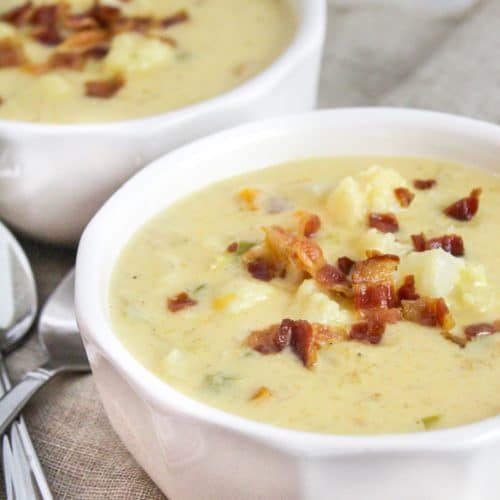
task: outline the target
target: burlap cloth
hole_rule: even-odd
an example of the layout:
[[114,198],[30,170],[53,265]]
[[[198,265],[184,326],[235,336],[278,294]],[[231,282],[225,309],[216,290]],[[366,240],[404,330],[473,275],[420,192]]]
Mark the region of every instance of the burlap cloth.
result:
[[[320,103],[322,107],[366,105],[390,105],[420,107],[452,112],[500,122],[500,0],[482,1],[472,10],[458,17],[435,19],[420,13],[370,6],[331,8],[321,90]],[[44,389],[25,411],[26,420],[55,497],[61,499],[160,499],[162,495],[121,444],[109,424],[99,401],[91,376],[62,378]],[[74,263],[74,252],[22,241],[35,271],[41,302]],[[35,339],[31,338],[27,344],[9,357],[9,367],[14,378],[35,365],[42,359]]]

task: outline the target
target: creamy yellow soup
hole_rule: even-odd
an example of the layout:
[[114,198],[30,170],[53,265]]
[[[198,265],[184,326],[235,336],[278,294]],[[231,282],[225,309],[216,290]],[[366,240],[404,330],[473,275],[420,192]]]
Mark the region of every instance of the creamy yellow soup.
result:
[[[114,270],[109,297],[109,311],[114,330],[127,349],[148,369],[173,387],[200,401],[235,414],[284,427],[324,433],[366,434],[420,431],[464,424],[500,414],[500,334],[496,334],[499,314],[500,267],[498,263],[500,179],[484,171],[426,158],[314,158],[272,167],[220,182],[178,202],[146,224],[129,242]],[[440,300],[449,309],[443,321],[425,326],[426,317],[415,318],[400,307],[403,303],[414,311],[416,298],[392,304],[391,311],[404,316],[383,326],[384,331],[373,343],[351,332],[383,309],[360,309],[356,304],[357,283],[364,264],[387,257],[398,265],[388,273],[397,292],[407,276],[413,276],[415,293],[424,301]],[[315,271],[297,273],[297,262],[271,277],[249,272],[251,260],[267,249],[266,233],[277,227],[290,239],[320,249],[328,265],[338,267],[338,257],[348,257],[355,262],[353,270],[346,269],[345,294],[322,283]],[[299,348],[287,344],[281,351],[263,354],[249,341],[252,332],[267,332],[272,325],[281,325],[284,319],[305,321],[333,334],[329,341],[316,344],[316,359],[307,367]],[[478,210],[467,220],[458,220],[443,211],[468,195],[475,188],[482,188]],[[387,232],[368,224],[372,214],[392,214],[400,228]],[[448,234],[461,238],[464,250],[435,248],[429,242]],[[302,223],[309,213],[318,217],[322,225],[306,232]],[[423,234],[429,248],[418,252],[411,236]],[[405,208],[394,191],[401,188],[413,198]],[[431,180],[429,189],[416,189],[413,181]],[[470,326],[485,323],[479,330]]]
[[[72,123],[77,122],[106,122],[153,115],[186,106],[215,96],[235,87],[256,75],[272,63],[290,43],[296,30],[297,23],[294,11],[287,0],[100,0],[101,11],[92,10],[93,0],[35,0],[30,9],[24,0],[2,0],[0,7],[0,118],[36,122]],[[56,14],[36,9],[57,5]]]

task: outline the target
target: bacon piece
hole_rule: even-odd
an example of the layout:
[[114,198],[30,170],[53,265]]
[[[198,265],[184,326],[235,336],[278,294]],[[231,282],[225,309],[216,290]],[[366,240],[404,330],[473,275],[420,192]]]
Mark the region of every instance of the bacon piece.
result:
[[49,59],[48,63],[48,67],[52,69],[68,69],[76,71],[81,71],[85,65],[86,59],[83,55],[78,53],[64,52],[55,52]]
[[394,191],[396,197],[401,207],[408,207],[411,203],[413,200],[415,195],[412,193],[406,188],[402,187],[397,187]]
[[442,327],[445,331],[450,331],[455,324],[444,298],[429,298],[425,297],[415,300],[404,300],[401,302],[402,306],[402,314],[404,319],[413,322],[426,326],[434,327],[438,326]]
[[387,254],[388,255],[374,255],[365,260],[355,264],[352,276],[354,303],[356,308],[360,310],[375,308],[391,308],[397,306],[397,297],[394,286],[393,273],[397,269],[399,262],[399,257]]
[[119,77],[114,77],[107,80],[89,81],[85,83],[86,91],[86,95],[90,97],[101,98],[109,98],[113,96],[124,86],[125,82],[124,78],[117,76]]
[[277,269],[286,269],[291,267],[292,274],[298,277],[299,280],[304,278],[304,274],[312,276],[320,285],[331,291],[345,295],[350,295],[350,289],[347,280],[344,274],[334,266],[328,264],[324,256],[321,248],[316,241],[310,239],[302,236],[296,236],[290,232],[279,226],[272,226],[263,229],[266,233],[266,243],[269,248]]
[[59,17],[59,5],[55,4],[50,5],[43,5],[38,7],[34,9],[32,14],[30,17],[30,24],[36,26],[51,27],[55,27],[58,21]]
[[169,16],[165,18],[161,21],[161,26],[164,28],[169,28],[175,25],[180,23],[187,22],[190,18],[189,13],[184,9],[183,9],[174,14]]
[[429,249],[441,248],[445,251],[455,256],[464,256],[464,245],[462,237],[458,235],[454,234],[450,234],[439,237],[433,238],[427,241],[426,247]]
[[33,6],[33,1],[28,1],[23,4],[8,11],[1,16],[2,20],[17,27],[21,26],[27,23],[31,15]]
[[135,16],[133,17],[123,17],[116,21],[113,25],[113,31],[116,33],[120,33],[134,31],[134,32],[145,33],[151,28],[155,26],[155,21],[153,18],[144,16]]
[[398,295],[399,301],[406,300],[416,300],[421,297],[416,293],[415,286],[415,279],[413,275],[407,275],[404,279],[404,281],[398,291]]
[[272,354],[280,352],[290,344],[294,326],[294,321],[285,318],[280,325],[273,325],[264,330],[252,332],[247,338],[245,344],[262,354]]
[[423,233],[421,233],[417,235],[412,235],[411,238],[413,243],[414,249],[418,252],[422,252],[426,250],[426,239]]
[[167,303],[168,310],[174,313],[190,307],[195,306],[198,302],[190,297],[186,292],[183,292],[172,298],[168,298]]
[[374,345],[378,344],[381,342],[383,335],[385,331],[385,324],[374,321],[365,321],[354,324],[351,328],[349,334],[349,338],[353,340]]
[[463,256],[465,252],[463,240],[461,236],[454,234],[445,235],[427,240],[424,234],[411,235],[415,251],[420,252],[427,250],[440,248],[454,256]]
[[434,187],[437,183],[438,182],[434,179],[418,179],[414,180],[413,184],[416,189],[423,190],[428,190]]
[[299,234],[304,236],[308,238],[319,231],[321,227],[321,220],[319,216],[315,214],[305,213],[300,213],[299,226]]
[[44,45],[51,46],[55,46],[60,45],[63,39],[55,26],[42,26],[41,28],[33,32],[32,37],[40,43]]
[[369,227],[374,228],[384,233],[388,233],[389,232],[393,233],[399,230],[399,225],[397,219],[395,215],[391,213],[369,213],[368,223]]
[[121,18],[122,12],[120,8],[111,6],[101,5],[96,4],[89,12],[90,16],[94,18],[98,24],[107,29],[111,27]]
[[480,335],[490,335],[499,331],[500,331],[499,327],[500,325],[492,323],[479,323],[477,324],[468,325],[464,328],[464,332],[467,339],[470,340]]
[[271,260],[267,260],[264,258],[258,258],[247,263],[247,268],[250,274],[256,279],[267,282],[270,281],[278,275],[278,271]]
[[292,349],[302,361],[305,367],[309,369],[313,367],[317,359],[317,351],[320,346],[331,343],[339,342],[348,338],[347,332],[342,328],[338,328],[334,329],[328,326],[316,323],[312,324],[304,320],[298,320],[284,319],[280,325],[273,325],[264,330],[253,332],[245,339],[245,344],[264,355],[278,353],[290,345]]
[[229,245],[228,246],[226,250],[230,253],[236,253],[239,247],[239,246],[238,242],[234,242]]
[[93,59],[100,60],[104,58],[108,55],[109,51],[109,47],[103,46],[96,46],[88,49],[83,52],[83,56]]
[[381,307],[382,308],[377,308],[365,309],[361,311],[361,315],[365,320],[383,325],[388,324],[392,324],[396,323],[402,319],[402,315],[400,307],[385,308]]
[[337,266],[340,270],[340,271],[346,275],[349,275],[355,263],[355,261],[345,256],[344,257],[340,257],[337,261]]
[[85,50],[97,46],[101,46],[109,41],[110,35],[107,31],[100,29],[94,29],[92,30],[78,31],[68,37],[62,45],[62,48],[66,49]]
[[75,14],[67,15],[63,18],[63,22],[65,27],[71,30],[77,31],[88,30],[92,30],[99,27],[97,20],[88,13],[81,13],[79,14]]
[[7,39],[3,39],[5,40],[0,40],[0,68],[14,67],[22,65],[25,61],[25,57],[22,48],[18,45]]
[[479,199],[482,192],[482,188],[477,188],[472,190],[469,196],[461,199],[455,202],[446,208],[442,211],[448,216],[457,220],[464,221],[468,221],[472,219],[477,212],[479,207]]

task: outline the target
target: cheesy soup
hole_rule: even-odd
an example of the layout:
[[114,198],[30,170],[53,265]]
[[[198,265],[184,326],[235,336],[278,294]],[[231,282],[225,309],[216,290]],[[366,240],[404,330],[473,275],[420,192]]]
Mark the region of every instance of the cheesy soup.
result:
[[294,429],[326,433],[363,434],[422,431],[474,422],[500,413],[500,336],[498,238],[500,227],[500,179],[484,171],[428,159],[359,157],[311,159],[264,169],[215,184],[175,204],[146,224],[130,241],[114,270],[108,302],[114,330],[129,351],[148,369],[175,388],[209,405],[249,418]]
[[32,1],[2,0],[0,7],[0,118],[36,122],[103,122],[135,118],[161,113],[204,100],[233,88],[260,72],[274,61],[290,43],[296,30],[295,15],[287,0],[102,0],[36,0]]

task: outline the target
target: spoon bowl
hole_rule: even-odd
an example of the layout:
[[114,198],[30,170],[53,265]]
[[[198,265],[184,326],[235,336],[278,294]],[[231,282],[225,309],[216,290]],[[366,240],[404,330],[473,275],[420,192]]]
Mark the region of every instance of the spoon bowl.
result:
[[19,383],[4,395],[0,401],[0,434],[4,433],[7,428],[35,393],[52,378],[63,372],[89,372],[90,368],[76,322],[74,308],[74,270],[71,270],[65,277],[51,295],[41,313],[39,323],[39,339],[47,354],[47,361],[38,369],[28,372]]

